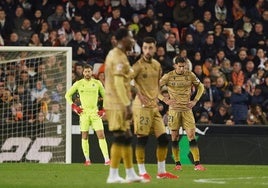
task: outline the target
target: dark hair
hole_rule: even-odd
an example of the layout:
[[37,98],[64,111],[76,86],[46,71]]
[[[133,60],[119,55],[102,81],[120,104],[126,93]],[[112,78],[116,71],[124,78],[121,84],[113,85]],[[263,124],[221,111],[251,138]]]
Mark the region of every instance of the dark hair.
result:
[[186,63],[185,59],[179,56],[177,57],[176,57],[174,62],[175,64],[182,63]]
[[144,43],[152,43],[156,44],[156,40],[152,37],[145,37],[143,40]]
[[86,69],[91,68],[89,69],[93,70],[93,67],[91,65],[87,64],[86,65],[85,64],[83,68]]
[[128,36],[129,36],[129,31],[125,28],[122,28],[118,29],[115,33],[115,37],[117,41],[119,41]]

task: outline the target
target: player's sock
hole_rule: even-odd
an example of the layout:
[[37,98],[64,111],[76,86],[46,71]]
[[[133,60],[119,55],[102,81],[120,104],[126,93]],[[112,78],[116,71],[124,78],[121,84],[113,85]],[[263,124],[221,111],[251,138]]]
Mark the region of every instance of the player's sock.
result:
[[109,171],[109,177],[112,179],[118,177],[119,177],[119,169],[117,168],[110,168]]
[[81,142],[83,153],[86,161],[89,161],[89,146],[88,139],[82,139]]
[[164,161],[166,159],[168,148],[163,146],[157,146],[156,154],[158,162],[159,161]]
[[139,174],[142,175],[148,172],[146,170],[145,168],[145,164],[143,162],[142,164],[138,164],[138,166]]
[[126,145],[122,146],[122,154],[124,165],[126,169],[134,167],[133,166],[133,153],[132,146],[130,145]]
[[172,141],[172,152],[174,159],[175,163],[179,162],[180,160],[180,155],[179,150],[178,141]]
[[189,142],[190,148],[191,154],[192,152],[194,162],[198,164],[195,165],[199,164],[200,158],[199,150],[196,140],[194,140],[196,139],[192,140]]
[[102,152],[103,156],[105,160],[105,162],[109,161],[109,156],[107,144],[106,139],[99,139],[99,145]]
[[158,161],[157,165],[158,163],[158,174],[162,173],[166,173],[165,162],[166,161]]
[[111,162],[110,167],[113,168],[117,169],[119,166],[122,156],[122,152],[123,146],[117,143],[113,143],[110,150],[111,154]]

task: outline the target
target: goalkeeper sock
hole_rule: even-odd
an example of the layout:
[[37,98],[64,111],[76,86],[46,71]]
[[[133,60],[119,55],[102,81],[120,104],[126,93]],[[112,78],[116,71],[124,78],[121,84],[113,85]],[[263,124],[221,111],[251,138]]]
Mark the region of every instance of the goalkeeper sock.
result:
[[86,161],[89,161],[90,160],[89,155],[89,146],[88,139],[82,139],[82,148],[84,156]]
[[99,139],[99,146],[101,150],[103,156],[105,160],[105,162],[109,161],[109,156],[107,144],[106,139]]

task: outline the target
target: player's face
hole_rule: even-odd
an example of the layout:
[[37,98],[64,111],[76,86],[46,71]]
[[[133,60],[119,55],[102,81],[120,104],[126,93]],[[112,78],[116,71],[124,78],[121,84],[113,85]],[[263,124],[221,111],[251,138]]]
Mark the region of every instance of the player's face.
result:
[[183,74],[185,72],[186,64],[187,63],[182,63],[178,62],[180,63],[175,64],[175,70],[177,74]]
[[130,36],[125,37],[123,40],[123,44],[125,47],[126,51],[131,51],[135,43],[134,39],[129,35]]
[[148,60],[152,59],[155,53],[156,49],[156,47],[154,43],[143,43],[142,50],[144,58]]
[[90,68],[86,68],[85,70],[84,68],[83,74],[85,79],[90,79],[92,75],[92,70]]

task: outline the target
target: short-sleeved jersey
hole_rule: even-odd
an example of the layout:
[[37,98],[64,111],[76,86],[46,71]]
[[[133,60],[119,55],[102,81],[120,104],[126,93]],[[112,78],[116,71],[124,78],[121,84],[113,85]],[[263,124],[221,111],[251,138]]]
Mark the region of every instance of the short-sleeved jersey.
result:
[[97,105],[99,96],[99,93],[103,98],[104,96],[104,88],[101,82],[98,80],[91,78],[90,80],[82,79],[78,81],[76,81],[66,93],[65,97],[68,103],[71,104],[73,103],[72,98],[73,94],[76,92],[78,92],[81,103],[81,107],[85,110],[94,111],[95,113],[98,109]]
[[[133,70],[132,78],[133,78],[135,82],[135,86],[143,96],[147,98],[148,102],[149,103],[145,104],[144,103],[145,107],[157,107],[157,100],[159,92],[159,82],[161,75],[162,71],[160,63],[154,59],[147,61],[143,58],[141,58],[132,66]],[[136,97],[134,103],[134,105],[141,105],[141,103],[138,97]]]
[[105,61],[105,93],[104,104],[103,104],[105,109],[125,109],[125,107],[118,95],[116,91],[114,80],[115,75],[116,76],[122,76],[124,79],[124,83],[129,99],[131,99],[130,82],[130,76],[131,68],[129,62],[125,53],[120,49],[116,47],[116,48],[112,49],[108,54]]
[[202,84],[195,74],[191,71],[187,71],[182,74],[178,74],[173,70],[163,76],[160,81],[160,86],[162,86],[166,85],[170,98],[176,101],[175,103],[169,106],[170,109],[174,109],[184,111],[190,110],[187,106],[190,100],[191,95],[191,91],[193,84],[196,88],[199,84]]

